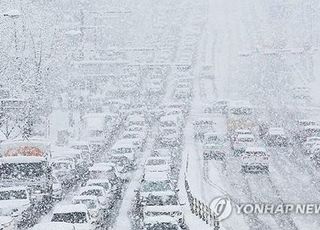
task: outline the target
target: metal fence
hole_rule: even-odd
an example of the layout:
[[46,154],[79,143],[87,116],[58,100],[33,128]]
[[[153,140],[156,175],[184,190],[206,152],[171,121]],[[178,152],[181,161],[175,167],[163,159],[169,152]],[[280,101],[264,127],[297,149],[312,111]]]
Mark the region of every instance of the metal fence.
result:
[[214,230],[219,230],[220,228],[220,223],[218,219],[214,213],[207,204],[204,203],[198,199],[191,193],[190,189],[189,184],[186,178],[185,179],[185,189],[186,189],[189,202],[191,211],[194,214],[202,220],[207,224],[213,227]]

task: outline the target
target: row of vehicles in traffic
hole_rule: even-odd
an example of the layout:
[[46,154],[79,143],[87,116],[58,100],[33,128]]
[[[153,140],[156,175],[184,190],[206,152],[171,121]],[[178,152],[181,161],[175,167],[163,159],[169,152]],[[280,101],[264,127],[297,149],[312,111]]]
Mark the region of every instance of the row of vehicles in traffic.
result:
[[[203,112],[206,114],[219,113],[226,116],[227,124],[227,129],[233,155],[241,159],[242,172],[263,172],[268,171],[270,155],[268,149],[276,147],[300,149],[299,153],[303,153],[309,156],[312,161],[315,165],[319,165],[320,153],[320,123],[314,119],[296,119],[286,128],[279,126],[273,126],[272,123],[276,123],[276,121],[267,122],[257,118],[255,114],[255,109],[249,102],[239,101],[230,101],[223,100],[215,102],[211,105],[206,105]],[[212,135],[218,136],[215,126],[217,125],[215,120],[211,118],[202,118],[194,121],[194,126],[195,138],[199,138],[203,143],[203,155],[204,159],[224,159],[225,152],[220,151],[222,147],[214,147],[210,150],[213,157],[208,157],[208,148],[211,149],[206,144],[208,137],[213,138]]]
[[135,191],[136,195],[135,209],[138,214],[138,224],[140,228],[148,230],[155,229],[186,229],[183,208],[183,203],[179,200],[178,178],[179,167],[178,163],[181,156],[181,150],[183,130],[188,112],[185,104],[176,102],[158,106],[160,112],[155,123],[157,127],[153,145],[150,156],[146,157],[143,170],[143,174],[141,179],[139,188]]

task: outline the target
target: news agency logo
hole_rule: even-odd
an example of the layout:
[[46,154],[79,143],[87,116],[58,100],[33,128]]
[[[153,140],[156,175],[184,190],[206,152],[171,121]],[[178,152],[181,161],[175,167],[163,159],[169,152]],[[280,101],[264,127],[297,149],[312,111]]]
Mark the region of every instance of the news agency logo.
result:
[[210,208],[215,215],[218,219],[219,221],[223,220],[227,218],[231,215],[233,207],[232,206],[231,201],[229,198],[225,197],[217,197],[212,200],[210,204]]
[[237,215],[249,215],[247,214],[262,215],[288,214],[309,215],[320,214],[320,204],[318,203],[297,204],[287,203],[280,203],[276,204],[270,203],[231,203],[230,198],[226,197],[217,197],[212,200],[210,204],[210,208],[215,215],[219,221],[226,219],[230,216],[234,208]]

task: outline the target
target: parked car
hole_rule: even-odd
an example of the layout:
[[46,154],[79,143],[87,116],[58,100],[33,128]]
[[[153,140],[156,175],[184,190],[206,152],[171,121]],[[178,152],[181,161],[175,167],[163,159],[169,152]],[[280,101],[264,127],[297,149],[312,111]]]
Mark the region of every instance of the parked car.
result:
[[105,209],[106,208],[102,206],[97,196],[93,195],[81,195],[79,196],[74,196],[72,199],[72,204],[84,204],[87,208],[91,218],[96,224],[101,225],[103,220]]
[[28,220],[24,218],[26,213],[29,212],[32,204],[31,198],[29,194],[30,194],[27,188],[22,186],[14,186],[12,187],[4,187],[0,188],[0,214],[3,215],[10,216],[17,222],[23,222],[28,221]]
[[96,228],[96,224],[94,222],[91,218],[87,208],[84,204],[73,204],[71,205],[60,205],[56,207],[53,211],[53,216],[52,214],[51,222],[57,222],[70,223],[74,225],[76,229],[85,230],[93,230]]
[[148,157],[145,164],[145,173],[146,171],[151,172],[165,172],[170,173],[171,169],[170,163],[170,159],[167,157]]
[[288,137],[283,128],[275,127],[270,127],[265,137],[267,145],[270,146],[284,146],[284,147],[288,146],[289,142]]
[[79,192],[79,196],[95,196],[97,197],[99,201],[102,206],[102,207],[107,208],[111,200],[110,197],[111,194],[108,194],[105,189],[101,186],[87,186],[80,188]]

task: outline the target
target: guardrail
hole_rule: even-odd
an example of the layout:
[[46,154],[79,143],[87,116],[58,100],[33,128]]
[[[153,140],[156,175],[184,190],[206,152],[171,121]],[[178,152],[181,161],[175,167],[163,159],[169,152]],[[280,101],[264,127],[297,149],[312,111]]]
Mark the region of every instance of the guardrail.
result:
[[220,223],[217,217],[211,209],[209,205],[207,205],[195,197],[191,192],[189,184],[186,178],[185,179],[185,188],[187,193],[188,199],[190,206],[191,212],[201,219],[202,220],[207,224],[213,227],[214,230],[219,230],[220,228]]

